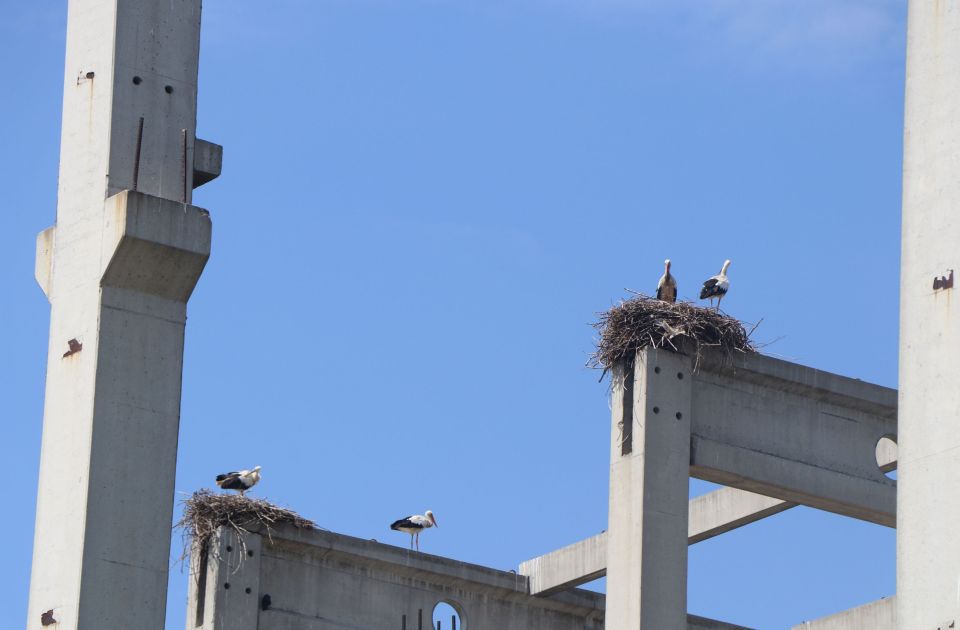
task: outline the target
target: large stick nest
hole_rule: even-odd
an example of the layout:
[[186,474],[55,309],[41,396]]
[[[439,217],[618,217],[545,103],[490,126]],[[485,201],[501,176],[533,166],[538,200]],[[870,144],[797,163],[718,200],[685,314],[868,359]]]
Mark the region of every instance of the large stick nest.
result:
[[249,533],[252,529],[263,528],[269,537],[273,527],[288,523],[300,528],[311,529],[316,527],[315,523],[290,510],[279,507],[266,500],[250,498],[234,494],[220,494],[207,489],[201,489],[183,502],[184,507],[182,519],[174,526],[182,531],[184,542],[184,551],[181,560],[188,558],[191,544],[198,545],[202,555],[209,551],[211,542],[219,529],[225,526],[234,530],[242,544],[244,534]]
[[749,339],[756,325],[748,332],[740,321],[716,310],[697,306],[690,302],[670,303],[639,294],[599,314],[599,320],[593,325],[600,333],[596,351],[588,359],[588,367],[604,369],[604,374],[616,364],[623,361],[632,364],[636,351],[647,347],[668,349],[675,352],[692,353],[698,357],[704,348],[713,347],[728,353],[755,353],[758,347]]

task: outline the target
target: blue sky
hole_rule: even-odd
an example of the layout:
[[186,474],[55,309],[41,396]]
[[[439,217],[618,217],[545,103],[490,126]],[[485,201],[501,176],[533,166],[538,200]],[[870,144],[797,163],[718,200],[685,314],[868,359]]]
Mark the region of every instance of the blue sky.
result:
[[[204,8],[198,135],[225,146],[224,174],[194,195],[214,219],[213,255],[189,306],[177,489],[183,495],[211,484],[215,472],[260,464],[265,471],[258,493],[339,532],[404,545],[407,538],[386,528],[397,517],[431,508],[442,525],[422,538],[423,550],[503,569],[606,529],[609,414],[604,383],[583,365],[592,347],[594,315],[625,295],[624,288],[652,291],[665,257],[672,258],[682,297],[693,297],[698,284],[731,257],[728,313],[750,322],[763,321],[756,335],[776,356],[890,386],[896,386],[899,228],[905,2],[886,0],[332,0],[206,0]],[[1,0],[0,55],[8,74],[0,171],[6,210],[0,214],[0,267],[5,359],[0,366],[6,401],[0,454],[7,465],[6,566],[0,584],[12,605],[0,608],[0,627],[21,627],[26,617],[49,307],[33,279],[34,234],[54,223],[66,2]],[[689,611],[758,628],[783,628],[893,593],[895,532],[807,509],[796,509],[690,548]],[[172,570],[167,628],[182,628],[187,576]],[[709,488],[693,481],[693,495]]]

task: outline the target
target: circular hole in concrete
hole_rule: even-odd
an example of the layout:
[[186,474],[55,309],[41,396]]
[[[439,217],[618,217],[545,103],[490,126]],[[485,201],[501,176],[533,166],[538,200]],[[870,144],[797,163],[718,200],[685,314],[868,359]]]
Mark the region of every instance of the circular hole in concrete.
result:
[[254,555],[254,554],[253,550],[248,550],[247,553],[248,557],[253,557]]
[[462,607],[457,603],[447,600],[442,600],[435,605],[432,615],[432,627],[436,630],[463,630],[464,626],[464,618],[462,612]]
[[224,583],[224,588],[228,590],[230,587],[231,586],[229,582],[225,582],[227,583]]
[[233,549],[231,545],[227,545],[226,550],[228,552],[232,552]]
[[659,407],[655,406],[654,406],[652,410],[653,410],[653,413],[658,414],[660,410],[659,411]]
[[251,594],[252,590],[250,587],[246,587],[245,589],[245,593],[247,594]]
[[876,462],[881,471],[889,478],[895,480],[897,479],[896,469],[897,465],[898,447],[896,440],[896,436],[892,434],[888,434],[881,437],[877,442],[875,449],[875,454]]
[[88,71],[85,75],[86,78],[89,79],[93,79],[95,76],[95,72],[93,71]]
[[139,76],[134,76],[132,80],[133,84],[138,85],[142,84],[142,78]]
[[661,371],[660,366],[659,368],[658,366],[654,368],[654,372],[657,374],[659,374]]
[[677,420],[681,420],[682,418],[682,414],[681,412],[677,412],[675,415],[675,416]]
[[683,378],[683,374],[682,372],[678,372],[677,374],[677,378],[680,380],[684,379]]
[[173,90],[173,87],[169,85],[167,85],[164,87],[164,91],[168,94],[172,94]]

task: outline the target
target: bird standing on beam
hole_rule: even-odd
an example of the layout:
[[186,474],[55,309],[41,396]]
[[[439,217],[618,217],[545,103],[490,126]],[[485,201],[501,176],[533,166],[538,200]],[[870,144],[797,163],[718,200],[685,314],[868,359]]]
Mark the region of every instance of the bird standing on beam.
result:
[[658,300],[675,303],[677,296],[677,287],[675,279],[670,273],[671,261],[668,259],[664,261],[665,267],[664,273],[659,280],[657,287],[656,296]]
[[257,465],[251,470],[236,471],[217,475],[216,482],[220,488],[228,490],[237,490],[242,497],[245,492],[258,483],[261,477],[261,466]]
[[705,299],[709,298],[712,306],[713,298],[717,298],[716,310],[719,311],[720,302],[729,289],[729,281],[726,274],[727,270],[732,262],[726,259],[719,274],[712,277],[704,282],[700,295],[700,299]]
[[425,529],[438,525],[432,511],[427,510],[424,515],[411,515],[393,522],[390,526],[392,530],[404,532],[411,535],[411,549],[414,549],[414,541],[416,541],[416,550],[419,551],[419,533]]

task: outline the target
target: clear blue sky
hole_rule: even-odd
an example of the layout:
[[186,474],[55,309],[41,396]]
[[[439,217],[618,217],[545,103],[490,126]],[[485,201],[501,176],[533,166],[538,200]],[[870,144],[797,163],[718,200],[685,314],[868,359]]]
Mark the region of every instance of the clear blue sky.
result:
[[[728,312],[749,322],[764,320],[757,334],[777,356],[889,386],[896,386],[900,183],[905,4],[902,0],[206,0],[204,9],[198,135],[226,146],[223,177],[197,191],[195,201],[214,216],[214,253],[189,306],[177,489],[183,495],[212,484],[215,472],[261,464],[265,475],[257,493],[340,532],[406,546],[407,538],[386,528],[397,517],[431,508],[442,525],[421,540],[426,551],[503,569],[606,529],[609,418],[605,383],[583,365],[594,341],[589,322],[630,288],[652,291],[665,257],[672,258],[683,298],[731,257]],[[49,308],[33,277],[34,235],[54,222],[66,8],[65,0],[0,0],[0,53],[6,77],[0,109],[4,139],[0,149],[0,281],[2,287],[4,423],[0,451],[7,476],[0,628],[23,627],[29,580]],[[893,593],[895,532],[807,509],[796,509],[690,549],[689,611],[763,629],[782,628]],[[183,627],[187,576],[173,569],[167,628]]]

